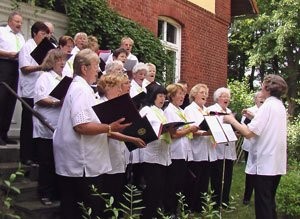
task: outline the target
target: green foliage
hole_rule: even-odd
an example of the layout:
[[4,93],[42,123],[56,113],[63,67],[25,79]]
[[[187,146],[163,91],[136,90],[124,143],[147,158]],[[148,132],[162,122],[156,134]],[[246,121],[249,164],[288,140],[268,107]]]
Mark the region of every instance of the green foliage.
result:
[[[20,194],[20,189],[14,186],[14,183],[18,177],[20,177],[24,176],[24,172],[21,168],[21,167],[20,163],[19,166],[16,172],[12,173],[8,179],[7,180],[3,180],[3,182],[6,188],[5,187],[5,191],[1,192],[0,190],[1,199],[0,197],[0,218],[2,219],[7,218],[11,218],[20,219],[20,216],[19,216],[15,214],[14,213],[11,208],[13,204],[13,195]],[[2,192],[3,194],[3,195],[1,194]]]
[[300,216],[300,183],[299,185],[300,179],[300,166],[299,162],[295,161],[290,165],[288,170],[287,175],[281,177],[281,180],[276,195],[278,212],[281,214],[288,216]]
[[83,0],[73,1],[69,0],[65,2],[67,15],[70,19],[68,29],[68,34],[74,35],[78,32],[84,31],[89,35],[95,35],[101,43],[101,49],[115,49],[119,47],[121,38],[125,36],[131,37],[134,41],[133,53],[136,54],[141,62],[151,62],[157,66],[157,81],[164,83],[163,76],[166,64],[171,63],[171,58],[167,54],[159,39],[151,32],[140,25],[130,20],[123,18],[110,8],[105,0]]
[[220,218],[220,216],[219,211],[215,210],[216,201],[215,203],[212,199],[213,191],[209,191],[209,193],[204,193],[203,195],[204,205],[202,207],[203,210],[201,215],[203,219],[204,218],[209,218],[211,219],[216,218]]
[[231,109],[235,114],[236,112],[236,117],[239,121],[242,117],[241,113],[242,109],[244,109],[254,105],[254,94],[250,89],[247,78],[245,78],[241,81],[233,80],[232,81],[228,81],[227,85],[231,92],[230,110]]
[[294,119],[294,120],[288,123],[288,137],[287,135],[288,143],[288,157],[289,161],[294,161],[299,162],[300,160],[300,115]]

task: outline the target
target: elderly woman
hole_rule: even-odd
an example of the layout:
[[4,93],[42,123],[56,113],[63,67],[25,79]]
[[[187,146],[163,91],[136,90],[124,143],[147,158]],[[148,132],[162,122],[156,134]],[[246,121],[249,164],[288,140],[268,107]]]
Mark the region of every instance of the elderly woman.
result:
[[132,71],[132,78],[131,83],[130,96],[133,97],[144,91],[145,93],[146,91],[142,86],[143,81],[148,73],[149,69],[147,65],[145,63],[139,62],[139,63],[135,65]]
[[[194,133],[194,137],[191,141],[191,145],[193,157],[193,160],[188,163],[189,170],[191,170],[195,176],[195,179],[191,180],[188,189],[189,193],[187,199],[189,206],[193,211],[200,212],[202,211],[203,201],[202,197],[204,193],[208,192],[209,181],[212,162],[217,159],[215,147],[212,146],[211,142],[211,138],[207,132],[202,130],[197,131],[199,132]],[[191,104],[187,106],[184,110],[186,116],[189,121],[193,121],[199,126],[204,119],[204,115],[208,115],[208,111],[205,106],[208,96],[209,90],[206,84],[197,84],[190,90],[189,97]]]
[[97,103],[93,90],[90,85],[96,82],[99,65],[99,58],[97,54],[89,49],[83,49],[75,56],[73,68],[75,76],[70,86],[64,101],[58,122],[57,128],[54,134],[53,140],[54,146],[54,153],[56,173],[58,174],[61,199],[62,218],[81,218],[82,213],[77,202],[82,202],[93,209],[92,213],[92,217],[103,215],[104,205],[103,201],[97,197],[91,196],[90,187],[93,184],[97,189],[101,191],[103,180],[103,174],[112,170],[109,153],[107,136],[115,132],[121,131],[131,124],[120,124],[124,121],[124,117],[110,124],[102,124],[91,107]]
[[106,63],[105,70],[103,73],[104,74],[110,74],[123,73],[124,71],[123,62],[119,60],[115,60],[111,62],[107,64]]
[[[142,213],[142,218],[150,219],[158,216],[157,212],[157,208],[162,208],[162,204],[166,185],[166,174],[167,168],[171,163],[171,159],[169,151],[169,145],[171,142],[170,133],[164,133],[159,139],[148,144],[146,148],[142,149],[143,153],[143,171],[146,184],[146,187],[143,193],[143,197],[145,208]],[[143,107],[140,112],[141,116],[146,116],[155,131],[159,135],[161,125],[167,123],[167,119],[164,115],[162,108],[164,104],[166,97],[167,91],[163,86],[159,85],[152,85],[151,90],[147,90],[147,106]]]
[[[50,92],[56,87],[62,78],[62,72],[66,59],[66,55],[63,51],[56,49],[50,51],[42,64],[42,67],[45,71],[38,79],[35,85],[34,94],[34,109],[41,114],[50,125],[54,128],[56,128],[61,107],[61,101],[49,96]],[[41,202],[46,205],[51,204],[53,200],[58,198],[58,191],[55,176],[55,170],[53,152],[53,141],[52,143],[53,132],[43,125],[37,118],[33,117],[33,138],[35,138],[37,146],[38,161],[39,167],[38,190]]]
[[[103,175],[104,183],[102,191],[103,192],[111,194],[114,198],[115,207],[120,207],[119,203],[122,201],[122,195],[124,190],[125,180],[125,172],[127,163],[126,158],[126,151],[127,149],[124,142],[125,141],[134,143],[136,146],[141,147],[146,146],[142,139],[134,137],[124,135],[116,132],[111,134],[110,138],[108,139],[109,151],[110,161],[111,159],[112,170]],[[104,91],[104,95],[100,97],[100,102],[104,102],[117,97],[123,93],[121,86],[124,80],[125,75],[121,73],[117,74],[111,74],[103,75],[98,82],[98,87],[101,87],[101,91]]]
[[[236,158],[236,153],[235,142],[230,142],[228,143],[220,143],[215,146],[217,155],[217,161],[213,162],[212,169],[211,174],[212,172],[211,185],[212,189],[215,195],[214,199],[218,207],[223,203],[228,206],[229,202],[231,185],[233,168],[233,163]],[[213,96],[215,104],[207,108],[209,109],[207,110],[222,113],[231,113],[231,111],[228,107],[230,100],[230,89],[223,87],[216,89]],[[225,172],[223,177],[223,162],[225,158]],[[224,176],[224,185],[222,185],[222,179]],[[224,116],[220,116],[221,122]],[[223,186],[223,195],[221,192]],[[222,200],[220,199],[222,194]]]
[[[193,137],[193,133],[198,132],[198,127],[194,125],[186,125],[181,128],[176,130],[171,133],[172,141],[170,145],[170,152],[172,163],[168,168],[167,181],[167,194],[165,203],[165,207],[166,211],[172,214],[176,214],[177,206],[177,202],[176,193],[183,192],[185,186],[187,173],[187,161],[191,161],[193,158],[190,141]],[[168,122],[189,122],[184,112],[180,107],[183,102],[185,93],[183,88],[181,84],[176,84],[167,85],[168,97],[170,101],[169,105],[164,111],[166,117]]]
[[151,83],[155,81],[156,73],[156,66],[154,64],[150,63],[146,63],[146,66],[147,64],[149,70],[146,75],[144,81],[143,79],[142,87],[145,88]]
[[231,124],[244,136],[248,139],[251,139],[251,146],[249,150],[249,156],[246,168],[246,173],[251,174],[254,180],[255,200],[255,210],[256,218],[260,219],[265,218],[277,218],[276,211],[276,206],[275,199],[276,191],[280,181],[281,175],[286,174],[287,154],[287,121],[286,110],[280,98],[287,92],[287,85],[283,78],[277,75],[270,74],[264,78],[261,92],[266,99],[262,105],[258,110],[254,117],[248,125],[241,124],[235,119],[233,115],[224,116],[224,121]]

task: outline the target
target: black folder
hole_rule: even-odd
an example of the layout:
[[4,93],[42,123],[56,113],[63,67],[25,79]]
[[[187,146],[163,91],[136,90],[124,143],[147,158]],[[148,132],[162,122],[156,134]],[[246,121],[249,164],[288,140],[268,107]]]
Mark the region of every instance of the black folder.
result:
[[[122,133],[126,135],[140,138],[147,144],[158,139],[158,137],[152,127],[146,116],[141,118],[140,119],[135,121],[132,125],[124,129]],[[125,142],[126,145],[129,151],[131,151],[138,148],[136,145],[130,142]]]
[[136,95],[137,96],[132,97],[132,100],[136,108],[139,109],[145,104],[145,100],[147,95],[145,92],[142,92]]
[[199,126],[200,130],[205,131],[209,131],[209,127],[205,119],[203,119],[203,120],[200,124]]
[[66,76],[60,81],[60,82],[51,92],[49,95],[56,98],[57,99],[62,100],[65,96],[67,93],[69,87],[73,79],[73,78]]
[[169,130],[174,129],[178,129],[179,127],[193,123],[195,122],[171,122],[169,123],[163,124],[161,132],[162,134],[169,131]]
[[50,42],[50,40],[46,37],[45,37],[30,54],[36,62],[40,65],[41,65],[49,50],[57,48]]
[[214,111],[210,111],[209,114],[209,115],[213,116],[211,115],[221,115],[219,116],[224,115],[230,115],[228,113],[218,112]]
[[99,104],[92,107],[95,112],[102,123],[109,124],[119,119],[124,118],[126,118],[125,119],[124,123],[128,123],[133,122],[140,119],[141,117],[139,113],[135,107],[128,93],[126,94],[125,94],[107,101]]

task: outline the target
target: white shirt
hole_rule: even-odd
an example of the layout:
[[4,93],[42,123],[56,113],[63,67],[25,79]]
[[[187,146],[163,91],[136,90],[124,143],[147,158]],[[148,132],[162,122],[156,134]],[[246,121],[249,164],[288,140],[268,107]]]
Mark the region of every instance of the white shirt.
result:
[[[106,174],[125,173],[127,161],[126,160],[126,150],[128,150],[124,142],[123,141],[115,140],[117,139],[108,138],[109,154],[112,167],[112,168],[113,169]],[[103,96],[99,98],[100,102],[101,103],[102,103],[108,100],[106,97]]]
[[81,76],[76,76],[73,80],[65,97],[59,118],[57,128],[55,131],[53,139],[53,144],[55,163],[56,173],[59,175],[71,177],[83,177],[84,173],[88,177],[94,177],[106,173],[111,170],[111,165],[109,156],[108,141],[106,133],[95,135],[81,135],[74,130],[74,127],[80,124],[91,122],[100,123],[99,119],[91,107],[96,104],[95,96],[93,90],[85,80]]
[[62,72],[62,76],[74,77],[73,76],[73,71],[74,73],[73,67],[74,59],[76,55],[77,54],[74,54],[67,60]]
[[[220,143],[216,145],[217,159],[224,159],[224,155],[225,155],[225,159],[234,160],[236,160],[237,157],[236,154],[235,142],[229,142],[228,145],[223,143]],[[208,109],[209,111],[222,112],[222,110],[221,106],[217,103],[215,103],[215,104],[208,107]],[[227,108],[226,109],[226,113],[231,113],[231,110]],[[221,122],[222,120],[223,122],[223,116],[219,116]]]
[[[249,152],[249,148],[251,147],[251,139],[248,139],[244,138],[242,146],[242,149],[248,152]],[[247,109],[249,111],[255,115],[258,110],[258,107],[255,105]],[[241,120],[241,123],[245,123],[244,122],[246,118],[244,115]]]
[[[211,136],[200,136],[194,135],[192,140],[191,141],[191,146],[193,154],[193,161],[213,161],[217,160],[216,148],[212,146],[211,140]],[[185,114],[189,122],[190,121],[194,121],[195,125],[199,126],[204,119],[204,118],[199,106],[193,101],[193,102],[184,109]],[[205,112],[206,111],[206,107],[204,105],[202,110]]]
[[[58,85],[61,79],[61,77],[53,71],[48,72],[43,72],[36,82],[34,92],[34,109],[41,114],[50,125],[56,130],[59,115],[61,108],[62,107],[50,107],[40,106],[36,104],[37,102],[46,98],[49,98],[49,95],[54,88]],[[41,138],[52,139],[53,137],[53,132],[50,130],[40,122],[37,118],[33,117],[33,138]]]
[[[4,27],[0,27],[0,50],[8,52],[19,52],[20,48],[21,49],[25,42],[23,35],[20,33],[15,34],[12,30],[9,25],[8,25]],[[19,44],[19,48],[16,47],[18,47],[17,45]],[[18,39],[18,44],[17,42]],[[0,58],[2,58],[1,56]],[[4,56],[3,58],[5,58]]]
[[[134,55],[132,53],[128,53],[130,54],[127,56],[127,59],[132,60],[136,60],[138,64],[138,58]],[[113,60],[113,54],[111,53],[108,58],[106,62],[106,64],[108,64],[112,62]]]
[[[170,149],[171,159],[184,159],[190,161],[193,159],[191,144],[190,140],[185,136],[176,139],[172,139],[172,143],[170,145]],[[184,114],[184,112],[181,108],[177,108],[176,106],[171,103],[170,102],[168,106],[164,111],[164,112],[168,122],[186,122],[179,116],[178,111],[179,111]]]
[[[142,161],[148,163],[156,163],[161,165],[168,166],[171,164],[171,158],[169,149],[169,145],[164,140],[160,139],[159,139],[152,142],[148,143],[146,147],[139,150],[143,151],[142,155],[143,155]],[[140,113],[141,117],[146,116],[153,128],[157,135],[159,135],[160,130],[162,123],[163,122],[159,119],[157,114],[159,113],[159,115],[164,117],[164,113],[162,109],[160,109],[155,106],[146,106],[141,109]],[[167,121],[166,117],[164,121]]]
[[251,147],[249,153],[246,169],[246,174],[269,175],[279,175],[286,174],[287,152],[287,122],[286,111],[282,101],[272,96],[267,98],[263,104],[258,110],[256,114],[252,120],[248,125],[249,129],[258,136],[252,138]]
[[[40,71],[32,72],[28,74],[23,74],[20,69],[19,88],[19,93],[21,97],[32,98],[34,97],[34,92],[35,84],[37,80],[42,72]],[[33,39],[29,39],[24,45],[20,51],[19,54],[19,69],[26,66],[38,66],[38,63],[34,60],[30,54],[36,47],[37,45]]]
[[146,89],[141,87],[135,80],[131,80],[131,85],[129,94],[131,98],[135,96],[144,91],[145,93],[146,91]]

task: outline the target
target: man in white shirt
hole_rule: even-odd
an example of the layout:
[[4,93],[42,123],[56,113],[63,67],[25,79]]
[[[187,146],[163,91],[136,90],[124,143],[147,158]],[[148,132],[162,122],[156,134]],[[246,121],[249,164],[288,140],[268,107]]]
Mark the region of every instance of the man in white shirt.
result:
[[[276,211],[276,206],[275,199],[276,191],[280,181],[281,175],[286,174],[287,152],[287,121],[286,110],[280,98],[287,92],[287,85],[283,78],[277,75],[270,74],[265,77],[262,86],[262,91],[263,95],[266,99],[262,106],[258,110],[254,117],[248,125],[241,124],[231,115],[224,116],[224,121],[234,126],[242,135],[251,140],[251,147],[249,151],[249,156],[246,168],[246,173],[252,175],[254,179],[255,203],[256,219],[277,218]],[[249,116],[249,112],[244,112],[244,116]]]
[[[0,27],[0,81],[6,83],[15,91],[17,91],[18,75],[18,53],[21,48],[25,42],[23,35],[21,33],[22,17],[20,13],[16,12],[12,12],[8,18],[8,23],[5,27]],[[15,106],[16,99],[5,87],[0,85],[0,145],[12,144],[16,144],[16,141],[8,138],[7,134],[9,130]]]

